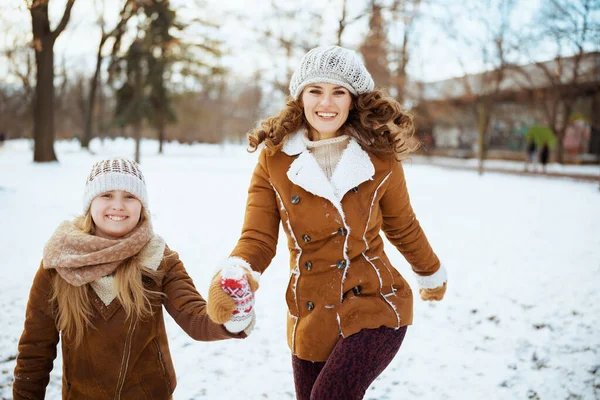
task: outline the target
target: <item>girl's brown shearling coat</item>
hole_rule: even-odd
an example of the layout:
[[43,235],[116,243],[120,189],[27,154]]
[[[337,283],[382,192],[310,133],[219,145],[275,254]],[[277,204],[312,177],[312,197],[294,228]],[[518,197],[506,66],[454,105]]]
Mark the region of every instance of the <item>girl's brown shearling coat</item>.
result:
[[352,139],[344,151],[331,179],[327,179],[313,155],[308,151],[300,131],[289,136],[280,151],[270,155],[263,149],[251,180],[242,234],[232,254],[231,263],[246,261],[253,269],[262,273],[267,268],[275,254],[280,220],[288,239],[291,273],[286,295],[288,310],[288,343],[293,353],[303,360],[326,361],[340,336],[346,337],[366,328],[398,327],[412,324],[413,295],[409,285],[391,264],[385,253],[380,231],[384,231],[390,242],[403,254],[415,272],[430,287],[441,286],[445,280],[445,274],[414,214],[409,199],[402,165],[391,158],[378,158],[366,152]]
[[[245,334],[231,334],[221,325],[213,323],[206,314],[206,303],[193,284],[176,252],[162,246],[164,253],[158,269],[162,276],[158,281],[145,282],[151,289],[165,294],[164,298],[153,302],[153,315],[143,320],[127,319],[124,310],[116,298],[107,307],[88,284],[89,295],[94,311],[92,321],[94,328],[88,328],[81,345],[75,348],[69,337],[62,336],[63,376],[62,381],[63,399],[109,400],[118,399],[169,399],[175,388],[176,377],[171,358],[163,317],[163,305],[180,327],[194,340],[209,341],[220,340],[234,337],[243,338]],[[46,388],[56,355],[59,336],[55,323],[56,306],[48,302],[53,278],[57,272],[40,266],[32,286],[26,313],[25,328],[19,344],[13,394],[15,400],[44,398]]]

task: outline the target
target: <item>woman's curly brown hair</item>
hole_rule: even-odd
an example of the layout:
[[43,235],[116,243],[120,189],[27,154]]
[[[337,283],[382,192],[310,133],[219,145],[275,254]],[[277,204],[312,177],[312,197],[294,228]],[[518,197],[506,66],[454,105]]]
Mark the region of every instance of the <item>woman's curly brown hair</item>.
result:
[[[352,128],[346,129],[346,133],[357,141],[363,149],[378,156],[394,156],[397,160],[401,160],[418,148],[418,144],[412,147],[407,143],[414,133],[413,117],[408,111],[404,110],[398,102],[379,89],[356,96],[352,96],[352,106],[344,126]],[[249,152],[254,152],[263,141],[270,155],[282,148],[284,137],[297,131],[303,125],[308,126],[304,113],[300,95],[298,100],[288,99],[286,106],[278,115],[266,119],[261,122],[261,126],[248,132]]]

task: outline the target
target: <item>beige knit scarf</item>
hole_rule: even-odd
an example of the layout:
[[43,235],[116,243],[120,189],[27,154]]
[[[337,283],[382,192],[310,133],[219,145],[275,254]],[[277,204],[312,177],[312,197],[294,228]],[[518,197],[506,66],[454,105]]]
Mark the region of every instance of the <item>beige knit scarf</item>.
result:
[[59,275],[69,283],[75,286],[80,286],[94,281],[102,277],[113,273],[122,262],[128,258],[137,254],[146,245],[153,235],[151,224],[147,220],[122,238],[116,239],[107,239],[82,232],[72,221],[64,221],[56,230],[44,247],[43,263],[44,269],[56,269]]

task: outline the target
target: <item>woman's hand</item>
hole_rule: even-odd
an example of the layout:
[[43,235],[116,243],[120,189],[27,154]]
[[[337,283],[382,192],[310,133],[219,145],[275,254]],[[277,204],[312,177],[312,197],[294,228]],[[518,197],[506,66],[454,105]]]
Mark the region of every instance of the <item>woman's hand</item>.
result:
[[444,296],[446,291],[447,283],[444,281],[443,285],[436,288],[431,288],[425,289],[423,288],[419,289],[420,297],[421,295],[422,300],[427,301],[438,301],[442,300]]

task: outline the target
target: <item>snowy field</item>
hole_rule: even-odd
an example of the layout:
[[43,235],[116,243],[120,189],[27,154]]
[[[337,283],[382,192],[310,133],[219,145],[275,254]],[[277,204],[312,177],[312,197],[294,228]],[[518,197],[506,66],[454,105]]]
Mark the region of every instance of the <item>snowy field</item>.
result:
[[[570,164],[564,165],[556,163],[548,163],[546,171],[551,174],[566,174],[576,176],[592,177],[600,180],[600,166],[591,164],[581,165]],[[420,155],[413,157],[413,162],[420,164],[425,164],[432,163],[441,166],[468,168],[476,169],[478,166],[478,160],[475,158],[464,159],[447,157],[433,156],[428,157]],[[485,160],[485,168],[507,171],[520,172],[524,170],[524,161],[495,160]],[[542,166],[538,162],[528,166],[528,171],[542,173]]]
[[[397,357],[367,392],[366,399],[600,399],[600,194],[597,183],[496,174],[477,176],[476,172],[447,170],[409,162],[405,168],[413,206],[433,246],[450,273],[447,297],[442,303],[415,302],[415,318]],[[79,151],[77,143],[61,142],[56,147],[60,163],[34,165],[29,141],[8,141],[0,151],[0,269],[0,398],[11,399],[12,373],[30,285],[41,258],[44,244],[61,220],[73,218],[78,212],[85,178],[95,159],[116,155],[132,156],[133,142],[120,140],[103,143],[92,141],[93,155]],[[178,251],[201,293],[206,294],[215,265],[229,254],[237,239],[242,223],[247,187],[257,154],[247,154],[242,146],[166,145],[165,155],[157,155],[157,142],[143,142],[142,167],[146,177],[155,230],[164,237],[171,248]],[[277,256],[263,277],[257,299],[258,327],[247,340],[206,343],[191,341],[168,316],[167,327],[178,380],[174,399],[294,399],[291,357],[285,340],[285,288],[288,276],[286,240],[280,240]],[[404,258],[388,244],[386,252],[415,289],[415,280]],[[57,358],[46,398],[60,399],[61,360]]]

